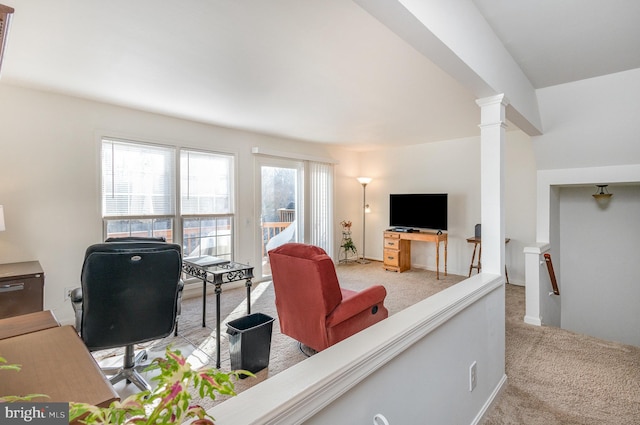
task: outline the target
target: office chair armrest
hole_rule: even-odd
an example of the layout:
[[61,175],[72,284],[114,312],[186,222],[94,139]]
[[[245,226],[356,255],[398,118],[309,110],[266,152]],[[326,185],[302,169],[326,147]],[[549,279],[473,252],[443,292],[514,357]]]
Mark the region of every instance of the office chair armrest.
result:
[[83,296],[81,286],[72,290],[70,294],[70,299],[75,315],[75,327],[78,332],[81,326],[82,316],[82,304]]
[[[182,279],[181,278],[178,282],[178,290],[177,303],[177,307],[176,316],[182,315],[181,314],[181,303],[184,285],[184,283]],[[177,336],[177,331],[176,334]],[[176,318],[177,321],[177,317]]]
[[327,325],[332,327],[378,304],[382,304],[386,296],[386,289],[381,285],[377,285],[365,289],[359,292],[349,290],[341,289],[343,294],[343,300],[327,318]]
[[71,302],[75,305],[77,303],[81,303],[83,298],[82,289],[81,287],[77,287],[72,290],[70,294],[70,298]]

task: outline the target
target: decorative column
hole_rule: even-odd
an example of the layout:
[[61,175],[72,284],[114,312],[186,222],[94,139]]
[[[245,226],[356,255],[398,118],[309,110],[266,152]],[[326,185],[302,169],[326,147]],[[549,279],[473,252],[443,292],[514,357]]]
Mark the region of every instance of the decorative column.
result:
[[505,217],[504,196],[506,107],[509,103],[504,94],[480,99],[475,102],[481,107],[481,199],[482,247],[482,272],[504,275],[505,265]]

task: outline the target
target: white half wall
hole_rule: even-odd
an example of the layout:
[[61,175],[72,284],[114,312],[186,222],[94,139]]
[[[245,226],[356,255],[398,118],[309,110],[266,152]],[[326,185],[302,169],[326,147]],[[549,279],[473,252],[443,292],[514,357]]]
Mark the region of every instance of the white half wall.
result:
[[[391,424],[477,424],[506,381],[504,351],[505,345],[504,279],[500,276],[484,273],[461,282],[398,313],[321,352],[220,404],[209,411],[219,425],[316,424],[370,424],[375,414],[383,414]],[[474,361],[477,365],[477,385],[471,392],[469,385],[469,369]]]

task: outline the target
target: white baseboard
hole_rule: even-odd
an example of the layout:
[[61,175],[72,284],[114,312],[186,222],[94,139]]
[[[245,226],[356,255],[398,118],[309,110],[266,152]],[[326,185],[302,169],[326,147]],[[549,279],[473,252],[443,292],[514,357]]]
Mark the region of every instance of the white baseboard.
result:
[[505,373],[502,378],[490,396],[485,403],[482,408],[472,422],[471,425],[475,425],[479,424],[503,391],[506,386],[507,380],[507,376]]
[[542,326],[542,322],[541,319],[542,318],[525,315],[524,318],[524,322],[531,325]]

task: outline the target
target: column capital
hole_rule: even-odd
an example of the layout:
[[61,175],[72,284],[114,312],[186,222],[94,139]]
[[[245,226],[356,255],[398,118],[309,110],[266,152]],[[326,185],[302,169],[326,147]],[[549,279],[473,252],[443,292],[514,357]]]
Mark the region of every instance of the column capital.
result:
[[503,93],[498,95],[477,99],[476,104],[482,108],[486,106],[501,104],[506,108],[510,103],[507,97]]
[[500,94],[493,96],[487,97],[476,100],[476,104],[481,107],[481,123],[480,125],[481,129],[497,125],[505,127],[506,117],[506,108],[510,103],[504,94]]

